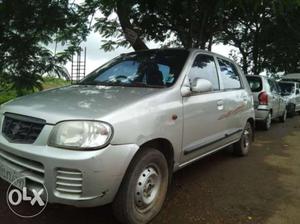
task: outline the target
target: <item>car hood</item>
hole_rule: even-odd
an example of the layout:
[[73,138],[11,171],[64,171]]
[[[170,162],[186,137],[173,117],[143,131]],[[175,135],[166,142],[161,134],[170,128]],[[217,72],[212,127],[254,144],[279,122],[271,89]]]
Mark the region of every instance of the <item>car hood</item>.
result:
[[129,87],[107,86],[91,86],[74,85],[45,91],[16,99],[4,105],[1,112],[9,112],[38,118],[46,120],[50,124],[54,124],[61,121],[66,120],[82,119],[95,120],[100,119],[110,113],[123,109],[123,108],[143,99],[160,91],[160,89]]

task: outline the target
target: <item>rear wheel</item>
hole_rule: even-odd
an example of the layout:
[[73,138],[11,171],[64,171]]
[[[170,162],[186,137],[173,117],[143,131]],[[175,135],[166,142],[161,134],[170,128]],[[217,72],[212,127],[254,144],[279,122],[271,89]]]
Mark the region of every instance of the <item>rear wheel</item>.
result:
[[263,120],[262,126],[264,130],[269,130],[271,127],[272,120],[272,116],[271,112],[269,112],[265,120],[264,122]]
[[253,138],[253,129],[251,124],[249,123],[251,122],[247,122],[247,123],[243,131],[243,133],[239,142],[235,143],[233,146],[234,154],[238,156],[245,156],[248,154],[252,144]]
[[159,212],[164,202],[167,192],[169,180],[169,170],[167,161],[163,154],[158,150],[151,148],[147,148],[138,153],[132,162],[129,168],[113,204],[113,208],[115,216],[121,223],[142,224],[150,222]]

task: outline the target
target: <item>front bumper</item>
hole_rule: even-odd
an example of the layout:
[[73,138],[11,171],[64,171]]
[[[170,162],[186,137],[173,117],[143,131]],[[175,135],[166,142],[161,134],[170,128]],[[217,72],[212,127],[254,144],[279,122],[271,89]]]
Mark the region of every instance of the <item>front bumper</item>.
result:
[[[138,149],[138,146],[134,144],[120,145],[109,145],[105,148],[95,151],[74,151],[55,148],[47,146],[46,141],[53,126],[46,125],[39,137],[34,144],[16,144],[8,142],[0,133],[0,162],[4,163],[20,173],[26,177],[26,185],[35,185],[40,183],[44,184],[48,192],[48,199],[50,203],[56,203],[76,206],[79,207],[92,207],[107,204],[112,202],[118,190],[130,162]],[[29,188],[32,186],[25,186]]]

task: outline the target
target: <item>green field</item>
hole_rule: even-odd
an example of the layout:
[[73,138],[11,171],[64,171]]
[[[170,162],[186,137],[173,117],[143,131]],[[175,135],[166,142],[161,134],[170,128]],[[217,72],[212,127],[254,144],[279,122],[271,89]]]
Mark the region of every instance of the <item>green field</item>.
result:
[[[44,78],[43,88],[46,89],[54,88],[63,86],[68,85],[72,82],[68,81],[66,81],[62,79],[54,78],[46,77],[48,78]],[[16,91],[14,90],[8,90],[10,91],[6,91],[0,92],[0,104],[2,104],[8,101],[17,97]]]

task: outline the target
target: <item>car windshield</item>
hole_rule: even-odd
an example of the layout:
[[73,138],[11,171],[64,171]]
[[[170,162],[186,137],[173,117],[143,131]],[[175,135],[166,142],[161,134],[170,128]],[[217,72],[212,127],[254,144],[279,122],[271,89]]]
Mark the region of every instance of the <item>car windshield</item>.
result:
[[187,59],[189,52],[186,50],[152,50],[154,51],[149,51],[133,53],[122,55],[97,69],[80,82],[79,84],[86,85],[96,85],[119,86],[138,87],[161,88],[170,87],[175,83]]
[[250,87],[253,93],[254,92],[260,92],[262,89],[262,81],[260,77],[254,77],[256,76],[250,77],[252,76],[247,76],[247,79],[249,83]]
[[289,95],[293,93],[294,93],[295,87],[296,86],[292,83],[287,83],[279,82],[279,85],[281,89],[283,95]]

